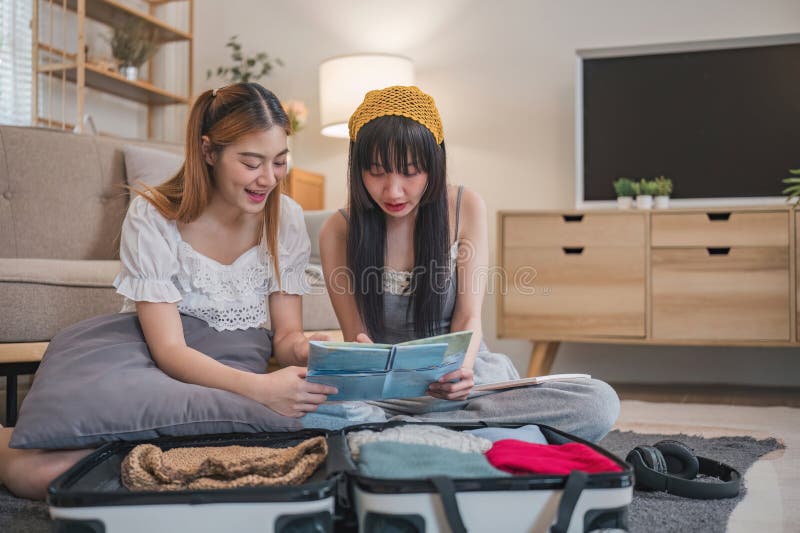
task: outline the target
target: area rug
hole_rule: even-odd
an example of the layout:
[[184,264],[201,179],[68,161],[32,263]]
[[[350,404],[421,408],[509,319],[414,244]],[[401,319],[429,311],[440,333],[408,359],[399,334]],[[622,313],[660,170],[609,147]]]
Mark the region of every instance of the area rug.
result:
[[[743,496],[724,500],[690,500],[661,493],[647,493],[636,491],[629,512],[629,524],[631,532],[725,532],[729,516]],[[704,438],[695,436],[644,434],[627,431],[613,431],[600,442],[601,446],[623,458],[635,446],[641,444],[651,445],[660,440],[667,439],[680,440],[695,450],[696,454],[713,458],[735,467],[743,474],[760,457],[783,446],[777,440],[770,438],[759,440],[747,436]],[[15,498],[0,486],[0,531],[19,533],[46,533],[51,531],[46,503]]]
[[[648,492],[636,491],[629,509],[629,527],[631,532],[696,532],[700,533],[725,532],[731,512],[745,495],[746,486],[738,497],[718,500],[693,500],[667,494],[663,492]],[[781,443],[773,438],[759,440],[746,436],[708,438],[675,434],[642,434],[629,431],[613,431],[598,444],[604,448],[624,459],[628,452],[638,445],[650,445],[665,439],[679,440],[694,450],[696,455],[712,458],[734,467],[743,475],[758,458],[772,451],[783,447]]]

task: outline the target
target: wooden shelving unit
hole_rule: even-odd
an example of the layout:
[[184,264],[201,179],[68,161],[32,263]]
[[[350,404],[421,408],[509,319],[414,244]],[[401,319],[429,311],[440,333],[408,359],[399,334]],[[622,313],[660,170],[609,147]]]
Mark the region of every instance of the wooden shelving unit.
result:
[[[73,129],[64,119],[67,83],[75,84],[76,100],[77,131],[82,132],[87,88],[121,97],[148,106],[148,138],[153,137],[153,112],[155,107],[179,104],[188,105],[192,94],[193,16],[193,0],[147,0],[148,12],[141,11],[114,0],[34,0],[33,31],[33,124],[66,129]],[[129,80],[117,72],[86,60],[86,20],[92,20],[111,27],[120,25],[131,19],[136,19],[150,26],[158,43],[188,42],[188,90],[186,95],[175,94],[154,84],[153,79],[152,65],[147,69],[147,79]],[[62,18],[70,11],[77,15],[77,34],[76,53],[68,53],[64,42],[60,49],[52,42],[43,42],[40,33],[40,3],[48,10],[48,22],[52,25],[53,15],[52,10],[61,10]],[[189,30],[185,31],[169,25],[155,16],[156,7],[171,2],[187,2],[189,11]],[[51,88],[48,92],[48,103],[52,104],[52,84],[60,80],[61,120],[53,116],[51,104],[49,116],[41,116],[39,112],[40,86],[40,74],[51,77]]]

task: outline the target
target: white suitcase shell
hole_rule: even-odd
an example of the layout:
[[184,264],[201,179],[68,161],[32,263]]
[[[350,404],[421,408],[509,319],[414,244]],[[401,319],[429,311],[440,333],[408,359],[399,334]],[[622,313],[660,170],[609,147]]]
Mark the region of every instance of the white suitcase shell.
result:
[[[634,482],[631,468],[624,461],[595,445],[550,427],[539,425],[549,443],[581,442],[611,459],[622,468],[621,472],[594,474],[573,474],[569,489],[564,491],[569,476],[537,475],[491,478],[428,480],[389,480],[361,476],[352,460],[348,474],[351,489],[349,503],[356,517],[359,531],[366,533],[381,532],[385,530],[428,533],[459,531],[459,519],[467,531],[500,533],[556,531],[574,533],[599,529],[627,529],[627,507],[631,502]],[[366,429],[378,430],[398,424],[366,425],[350,428],[344,432]],[[441,424],[451,429],[472,429],[485,426],[464,424]],[[519,427],[511,424],[498,424],[494,427]],[[567,492],[571,497],[561,498]]]
[[[53,521],[52,531],[60,533],[93,533],[226,532],[292,533],[301,531],[332,532],[335,510],[336,485],[344,480],[332,463],[330,451],[328,459],[306,483],[298,486],[263,487],[194,491],[160,492],[130,492],[120,482],[120,465],[127,454],[138,442],[113,442],[105,445],[85,458],[51,484],[47,495]],[[322,430],[305,430],[300,432],[241,435],[226,435],[195,437],[165,438],[150,442],[165,449],[181,446],[292,446],[308,438],[328,434]]]

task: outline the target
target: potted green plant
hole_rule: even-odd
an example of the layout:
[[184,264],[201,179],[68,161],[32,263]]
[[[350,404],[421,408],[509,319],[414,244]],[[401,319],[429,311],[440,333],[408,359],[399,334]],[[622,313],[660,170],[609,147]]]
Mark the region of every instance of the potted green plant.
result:
[[653,205],[653,195],[656,190],[653,182],[642,178],[638,183],[635,184],[637,189],[636,204],[637,209],[651,209]]
[[673,184],[671,180],[662,175],[657,177],[652,181],[654,189],[654,207],[658,209],[665,209],[669,207],[669,201],[673,188]]
[[617,197],[617,205],[619,209],[630,209],[633,204],[633,198],[636,194],[635,182],[627,178],[621,177],[613,182],[613,186]]
[[781,192],[785,195],[787,195],[787,202],[793,202],[797,205],[800,201],[800,168],[789,170],[791,176],[782,180],[782,182],[788,186]]
[[228,83],[256,81],[269,74],[275,65],[283,66],[283,62],[279,58],[271,59],[266,52],[260,52],[253,55],[245,55],[242,50],[242,46],[238,40],[238,36],[234,35],[229,40],[225,46],[231,49],[231,59],[233,64],[229,66],[218,66],[215,73],[213,69],[207,69],[207,80],[215,75]]
[[110,44],[113,57],[117,60],[120,72],[129,80],[134,80],[138,79],[139,68],[157,52],[159,46],[155,41],[154,30],[144,21],[130,18],[114,28],[111,36],[108,40]]

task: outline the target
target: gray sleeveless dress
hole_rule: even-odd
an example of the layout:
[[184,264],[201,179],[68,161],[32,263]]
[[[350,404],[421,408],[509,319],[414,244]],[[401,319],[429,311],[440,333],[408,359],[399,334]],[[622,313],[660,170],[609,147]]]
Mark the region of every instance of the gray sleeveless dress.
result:
[[[357,423],[397,419],[430,422],[494,422],[539,423],[553,426],[591,441],[598,441],[611,429],[619,414],[619,400],[612,388],[602,381],[592,379],[549,383],[492,393],[478,393],[463,401],[448,401],[427,396],[409,399],[365,402],[342,402],[321,406],[317,413],[304,416],[305,427],[321,426],[333,429]],[[396,343],[415,339],[413,310],[409,310],[410,296],[388,288],[384,293],[384,321],[387,333],[381,338],[372,340],[383,343]],[[512,362],[505,354],[491,352],[482,340],[473,368],[476,384],[516,379],[520,377]],[[454,274],[448,290],[442,318],[436,329],[436,334],[448,333],[458,293],[457,278]],[[462,187],[458,189],[455,236],[458,235]],[[388,276],[397,277],[406,274],[387,271]],[[347,219],[346,211],[339,211]],[[452,247],[457,251],[458,241]]]

